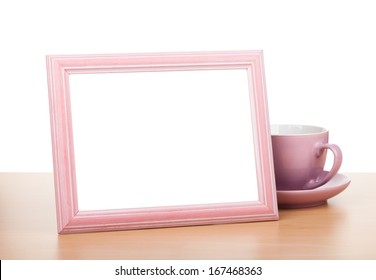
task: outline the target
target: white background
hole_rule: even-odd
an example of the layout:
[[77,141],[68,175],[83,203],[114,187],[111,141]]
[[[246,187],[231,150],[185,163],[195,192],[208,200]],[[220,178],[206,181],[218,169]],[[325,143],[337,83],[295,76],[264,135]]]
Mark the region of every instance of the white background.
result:
[[[70,75],[70,85],[75,153],[75,165],[79,210],[92,210],[122,208],[185,205],[258,200],[258,194],[248,84],[248,74],[245,69],[235,70],[191,71]],[[103,115],[104,108],[111,108]]]
[[302,123],[326,126],[331,132],[331,141],[341,146],[344,154],[342,172],[375,172],[376,133],[373,123],[376,118],[374,99],[376,91],[376,42],[375,38],[376,22],[374,1],[290,1],[240,1],[236,0],[220,1],[191,0],[187,1],[119,1],[83,1],[73,0],[57,1],[0,1],[0,172],[19,171],[52,171],[52,165],[45,60],[45,54],[114,53],[145,52],[264,49],[266,74],[271,123]]

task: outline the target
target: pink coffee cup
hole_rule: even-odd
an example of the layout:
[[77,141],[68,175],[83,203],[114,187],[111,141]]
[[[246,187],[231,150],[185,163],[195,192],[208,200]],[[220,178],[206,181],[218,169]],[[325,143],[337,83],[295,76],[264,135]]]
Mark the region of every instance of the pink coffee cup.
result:
[[[328,144],[329,131],[324,128],[320,127],[304,125],[271,125],[271,130],[274,166],[277,190],[304,190],[316,188],[326,183],[337,174],[342,162],[342,153],[339,147],[334,144]],[[329,172],[324,171],[326,159],[327,149],[331,150],[334,156],[333,165]]]

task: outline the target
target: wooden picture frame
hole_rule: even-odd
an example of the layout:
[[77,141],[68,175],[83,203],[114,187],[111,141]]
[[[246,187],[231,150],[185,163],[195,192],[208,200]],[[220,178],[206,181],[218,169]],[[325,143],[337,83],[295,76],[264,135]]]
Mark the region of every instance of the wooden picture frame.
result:
[[[50,107],[52,144],[53,152],[54,179],[56,198],[57,220],[58,234],[72,233],[169,227],[217,224],[274,220],[278,219],[278,215],[267,102],[263,64],[263,56],[262,51],[229,51],[225,52],[156,53],[134,54],[84,55],[47,55],[47,71]],[[80,210],[77,179],[76,160],[77,148],[75,142],[74,128],[75,124],[74,114],[71,104],[73,94],[71,90],[70,77],[74,75],[89,74],[141,73],[195,71],[216,71],[219,70],[240,70],[245,71],[246,75],[249,104],[247,104],[252,125],[252,133],[254,157],[255,169],[255,185],[250,187],[255,188],[258,194],[258,199],[250,200],[245,197],[240,201],[235,201],[212,203],[202,203],[186,205],[164,205],[149,207],[118,207],[103,209]],[[95,150],[105,149],[113,143],[109,142]],[[128,193],[132,193],[132,186],[124,186]],[[230,93],[229,98],[236,93]]]

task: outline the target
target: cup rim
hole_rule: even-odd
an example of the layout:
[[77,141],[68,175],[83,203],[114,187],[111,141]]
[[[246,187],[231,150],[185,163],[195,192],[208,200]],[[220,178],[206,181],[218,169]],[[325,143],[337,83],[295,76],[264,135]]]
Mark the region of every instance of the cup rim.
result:
[[301,124],[271,124],[270,126],[271,136],[298,136],[317,135],[327,133],[328,131],[326,128],[318,126]]

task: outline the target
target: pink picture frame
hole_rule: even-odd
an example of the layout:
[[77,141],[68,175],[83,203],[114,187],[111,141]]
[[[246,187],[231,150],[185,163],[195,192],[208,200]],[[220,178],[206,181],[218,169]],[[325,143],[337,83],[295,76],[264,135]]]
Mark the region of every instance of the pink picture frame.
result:
[[[232,223],[277,220],[278,216],[268,111],[262,51],[227,51],[221,52],[152,53],[136,54],[80,55],[47,55],[47,71],[50,111],[52,147],[57,218],[58,234],[89,232],[185,226],[206,225],[222,223]],[[117,208],[86,210],[80,210],[77,188],[75,153],[75,138],[73,134],[74,119],[72,119],[70,76],[78,74],[103,74],[120,73],[223,70],[236,70],[239,69],[246,71],[247,75],[249,98],[249,112],[252,122],[253,143],[256,180],[258,199],[250,201],[245,198],[241,201],[218,203],[148,207]],[[132,193],[132,186],[128,186],[127,192]]]

